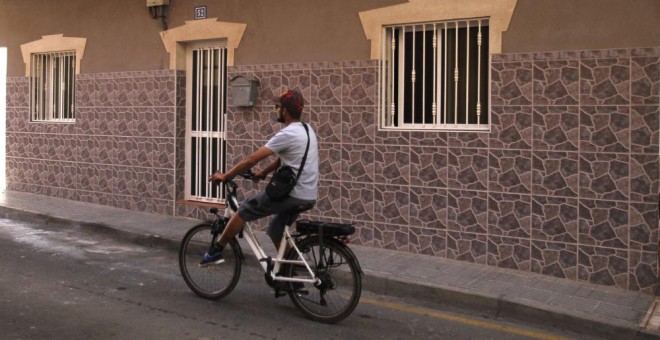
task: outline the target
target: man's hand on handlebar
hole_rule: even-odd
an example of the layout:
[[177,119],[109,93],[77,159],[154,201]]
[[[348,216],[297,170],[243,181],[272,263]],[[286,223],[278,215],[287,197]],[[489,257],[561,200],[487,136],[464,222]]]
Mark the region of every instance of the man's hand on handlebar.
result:
[[[219,172],[221,171],[215,171],[210,177],[209,175],[208,181],[213,183],[216,184],[220,184],[220,183],[229,181],[233,178],[229,176],[225,173]],[[256,182],[257,181],[264,178],[265,176],[260,178],[254,173],[250,170],[247,171],[239,175],[240,176],[246,179],[250,179]]]
[[227,181],[229,179],[225,174],[220,172],[221,171],[215,171],[210,177],[209,175],[208,181],[213,183],[216,184]]

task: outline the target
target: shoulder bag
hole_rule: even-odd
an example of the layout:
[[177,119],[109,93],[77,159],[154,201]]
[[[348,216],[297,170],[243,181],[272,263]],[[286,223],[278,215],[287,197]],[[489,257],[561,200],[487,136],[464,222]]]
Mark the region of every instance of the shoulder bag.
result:
[[306,149],[297,175],[290,166],[282,166],[277,169],[272,176],[270,181],[266,189],[266,194],[271,200],[280,201],[286,198],[295,186],[305,164],[309,148],[310,141],[308,128],[306,124],[302,123],[306,131],[308,139]]

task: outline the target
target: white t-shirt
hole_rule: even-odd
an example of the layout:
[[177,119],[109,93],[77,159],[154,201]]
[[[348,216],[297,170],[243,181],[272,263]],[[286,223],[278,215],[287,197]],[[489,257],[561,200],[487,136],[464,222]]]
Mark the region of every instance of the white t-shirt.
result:
[[[280,166],[288,166],[292,167],[296,175],[301,164],[307,144],[307,134],[301,122],[295,122],[290,124],[278,132],[264,145],[279,157],[281,162]],[[309,132],[309,148],[305,165],[296,185],[289,195],[299,199],[308,200],[317,200],[319,172],[318,167],[318,146],[315,132],[308,123],[307,125]]]

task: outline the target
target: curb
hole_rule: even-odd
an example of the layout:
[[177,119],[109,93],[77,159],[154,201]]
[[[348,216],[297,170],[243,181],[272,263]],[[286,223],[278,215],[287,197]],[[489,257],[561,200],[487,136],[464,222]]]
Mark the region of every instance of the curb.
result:
[[0,206],[0,218],[14,219],[34,223],[39,223],[61,227],[67,229],[77,229],[83,232],[88,233],[100,234],[111,238],[118,241],[127,241],[139,245],[152,248],[161,248],[178,251],[180,244],[180,240],[176,240],[170,239],[153,234],[145,234],[123,230],[117,228],[103,223],[96,223],[63,218],[4,206]]
[[[393,297],[419,299],[427,301],[437,301],[442,305],[508,320],[515,320],[542,326],[568,330],[581,334],[595,335],[606,338],[618,337],[646,339],[660,339],[660,332],[644,329],[616,320],[577,313],[506,295],[497,295],[471,291],[455,287],[444,286],[431,283],[421,284],[410,279],[386,277],[375,271],[363,268],[363,289],[372,293]],[[102,234],[118,241],[125,241],[147,247],[178,251],[180,241],[158,235],[141,233],[124,230],[105,224],[73,220],[4,206],[0,206],[0,218],[4,218],[56,226],[68,229],[76,228],[86,233]]]
[[576,333],[607,338],[623,338],[660,339],[660,332],[647,330],[616,320],[576,313],[514,297],[505,295],[500,296],[429,283],[421,285],[415,281],[398,278],[385,278],[379,275],[374,275],[366,268],[363,289],[378,294],[403,298],[414,298],[429,301],[440,301],[439,304],[503,319],[520,321],[552,328],[569,330]]

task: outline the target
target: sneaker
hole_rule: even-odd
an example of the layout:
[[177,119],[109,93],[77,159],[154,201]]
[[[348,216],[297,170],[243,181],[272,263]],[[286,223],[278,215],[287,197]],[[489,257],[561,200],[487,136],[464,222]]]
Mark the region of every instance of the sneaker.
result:
[[217,245],[213,245],[209,250],[209,251],[204,254],[203,259],[198,263],[202,266],[204,266],[216,264],[220,264],[224,262],[224,257],[223,259],[222,254],[223,248]]

